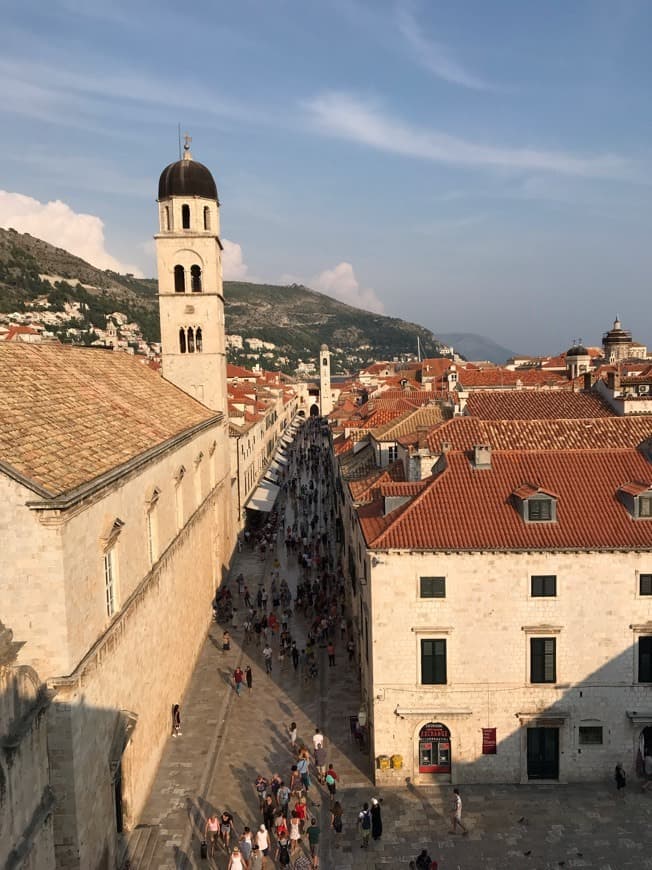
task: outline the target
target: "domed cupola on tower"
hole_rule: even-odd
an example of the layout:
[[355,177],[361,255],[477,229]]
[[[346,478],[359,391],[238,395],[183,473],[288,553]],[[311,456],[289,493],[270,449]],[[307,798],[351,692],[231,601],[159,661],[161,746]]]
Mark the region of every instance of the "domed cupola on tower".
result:
[[574,379],[587,372],[591,369],[591,357],[589,351],[578,338],[566,352],[565,356],[566,368],[569,379]]
[[194,160],[190,151],[190,137],[186,136],[183,157],[165,168],[161,174],[158,187],[159,233],[155,236],[157,252],[163,376],[214,410],[226,411],[226,369],[224,311],[218,193],[214,178],[206,166]]

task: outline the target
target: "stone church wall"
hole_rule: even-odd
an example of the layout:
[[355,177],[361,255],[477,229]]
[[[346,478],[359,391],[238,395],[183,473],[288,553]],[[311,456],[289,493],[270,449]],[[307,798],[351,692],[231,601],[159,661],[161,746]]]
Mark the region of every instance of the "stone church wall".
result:
[[11,632],[0,623],[0,866],[9,870],[51,870],[54,866],[54,845],[52,815],[53,796],[50,789],[47,750],[47,726],[45,714],[49,700],[35,672],[31,668],[13,666],[15,654],[12,648],[20,644],[11,644]]

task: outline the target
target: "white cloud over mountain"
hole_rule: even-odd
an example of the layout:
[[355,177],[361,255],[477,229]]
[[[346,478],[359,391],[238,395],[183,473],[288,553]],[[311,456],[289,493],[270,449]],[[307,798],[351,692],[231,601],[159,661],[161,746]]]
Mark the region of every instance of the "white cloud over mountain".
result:
[[326,269],[311,279],[309,286],[334,297],[343,302],[358,308],[378,313],[384,313],[384,305],[372,288],[362,288],[356,276],[351,263],[343,261],[331,269]]
[[97,268],[142,276],[142,272],[135,266],[121,262],[107,251],[104,234],[104,224],[99,216],[75,212],[70,206],[60,200],[56,200],[45,203],[23,194],[0,190],[0,226],[29,234],[64,249],[88,262]]

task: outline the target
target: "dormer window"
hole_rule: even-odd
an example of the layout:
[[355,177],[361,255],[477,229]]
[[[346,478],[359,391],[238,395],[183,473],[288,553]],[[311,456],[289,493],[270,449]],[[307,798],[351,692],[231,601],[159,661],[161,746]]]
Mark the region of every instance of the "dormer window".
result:
[[556,522],[557,498],[534,484],[524,484],[512,494],[517,508],[523,520],[528,523],[547,523]]
[[618,491],[618,498],[624,504],[633,519],[652,519],[652,485],[646,482],[634,481],[621,485]]

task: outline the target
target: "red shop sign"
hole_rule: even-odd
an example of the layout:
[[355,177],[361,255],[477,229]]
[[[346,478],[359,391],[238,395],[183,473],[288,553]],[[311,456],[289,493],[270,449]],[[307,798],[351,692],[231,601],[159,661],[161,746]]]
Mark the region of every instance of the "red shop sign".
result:
[[497,754],[497,745],[496,728],[482,728],[482,755]]

